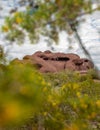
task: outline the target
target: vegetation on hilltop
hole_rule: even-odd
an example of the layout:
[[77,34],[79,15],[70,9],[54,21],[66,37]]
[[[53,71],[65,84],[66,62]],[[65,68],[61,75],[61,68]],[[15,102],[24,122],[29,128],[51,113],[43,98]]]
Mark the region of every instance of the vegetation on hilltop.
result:
[[36,130],[41,130],[43,129],[52,130],[99,130],[100,128],[100,83],[94,82],[90,73],[86,75],[82,76],[78,73],[74,72],[66,72],[42,74],[39,73],[30,66],[28,64],[27,66],[20,64],[15,64],[0,69],[0,127],[9,130],[31,130],[29,129]]

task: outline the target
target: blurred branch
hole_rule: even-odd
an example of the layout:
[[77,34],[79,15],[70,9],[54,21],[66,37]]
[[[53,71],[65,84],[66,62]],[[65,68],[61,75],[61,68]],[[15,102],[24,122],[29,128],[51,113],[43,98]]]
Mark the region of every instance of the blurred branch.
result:
[[[100,7],[96,7],[98,8],[93,9],[90,11],[84,12],[79,14],[78,17],[80,17],[94,12],[98,10],[100,10]],[[50,24],[51,24],[59,20],[67,21],[68,22],[69,21],[67,17],[61,17],[63,18],[53,20],[51,21],[47,21],[49,22],[45,25]],[[72,21],[72,23],[76,22],[77,21]],[[70,20],[70,22],[71,22],[71,21]]]
[[78,17],[80,17],[91,13],[95,11],[100,10],[100,7],[96,7],[98,8],[92,9],[92,10],[81,13],[80,13]]
[[98,67],[95,65],[93,60],[90,54],[84,46],[80,37],[77,31],[75,23],[74,24],[70,23],[69,22],[70,27],[75,34],[80,46],[84,53],[87,57],[90,61],[91,59],[92,64],[93,62],[95,72],[96,72],[98,79],[100,79],[100,75]]

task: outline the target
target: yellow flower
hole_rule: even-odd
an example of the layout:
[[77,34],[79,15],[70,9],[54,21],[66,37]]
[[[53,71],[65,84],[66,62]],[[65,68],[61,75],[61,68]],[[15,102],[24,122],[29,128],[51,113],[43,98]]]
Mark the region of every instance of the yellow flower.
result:
[[52,85],[49,83],[47,83],[48,87],[50,87]]
[[64,130],[79,130],[79,128],[76,124],[72,124],[69,128],[67,127],[68,128],[64,128]]
[[44,87],[43,90],[43,92],[46,92],[47,91],[47,87]]
[[63,85],[61,88],[61,90],[64,90],[66,87],[66,85]]
[[43,115],[46,116],[47,116],[47,112],[44,112]]
[[95,118],[96,117],[96,113],[94,112],[91,113],[91,118]]
[[58,104],[56,102],[52,102],[52,106],[56,106]]
[[87,108],[87,104],[83,103],[82,105],[81,103],[81,107],[85,109]]
[[5,115],[5,119],[7,120],[11,120],[15,119],[20,116],[20,108],[18,104],[13,102],[13,103],[6,104],[5,109],[4,107]]
[[74,90],[79,88],[79,85],[75,83],[73,86],[73,88]]
[[16,17],[16,23],[19,24],[23,22],[21,21],[23,21],[21,17],[17,16],[19,17]]
[[48,102],[51,103],[52,106],[54,107],[58,105],[59,103],[56,99],[56,102],[53,97],[54,96],[49,95],[48,98]]
[[20,15],[19,14],[21,13],[17,12],[13,15],[16,17]]
[[77,107],[77,104],[75,103],[74,102],[73,107],[76,111]]
[[88,94],[84,94],[85,97],[88,97]]
[[76,94],[79,99],[81,97],[81,93],[79,92],[76,93]]
[[79,100],[81,104],[84,103],[84,99],[83,98],[79,98],[81,99]]
[[91,114],[87,116],[88,119],[92,119],[96,117],[97,114],[94,112],[91,113]]
[[51,102],[52,102],[53,98],[51,95],[48,95],[48,101]]
[[100,100],[97,100],[96,103],[97,106],[100,107]]
[[4,31],[2,32],[8,32],[9,31],[9,27],[7,26],[3,26],[2,30]]
[[44,87],[46,84],[46,83],[43,79],[41,83]]
[[86,124],[82,124],[82,127],[85,128],[88,126]]

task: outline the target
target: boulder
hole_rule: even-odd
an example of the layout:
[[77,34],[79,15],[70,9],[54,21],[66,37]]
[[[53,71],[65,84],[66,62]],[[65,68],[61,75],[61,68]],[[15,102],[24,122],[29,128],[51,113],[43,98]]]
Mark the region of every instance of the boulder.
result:
[[[57,52],[59,53],[52,53],[51,51],[47,50],[48,51],[40,52],[42,51],[37,51],[37,52],[31,55],[27,55],[23,57],[23,60],[19,60],[19,62],[24,63],[29,63],[35,66],[36,66],[36,67],[40,72],[44,73],[53,72],[57,72],[66,70],[81,71],[86,71],[93,68],[94,67],[92,62],[89,60],[85,58],[79,58],[81,57],[76,54],[70,53],[66,53],[68,54]],[[18,58],[17,61],[18,63]]]

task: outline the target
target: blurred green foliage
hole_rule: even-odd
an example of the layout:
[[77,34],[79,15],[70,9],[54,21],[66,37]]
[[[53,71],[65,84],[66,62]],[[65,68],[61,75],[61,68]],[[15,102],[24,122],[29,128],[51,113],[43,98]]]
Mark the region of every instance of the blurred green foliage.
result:
[[[36,0],[35,3],[37,6],[38,4],[38,8],[35,12],[34,9],[36,7],[27,7],[26,12],[18,12],[14,13],[10,18],[10,16],[6,18],[5,23],[5,24],[2,28],[3,31],[7,33],[7,38],[12,41],[15,40],[20,41],[23,43],[21,40],[23,40],[26,36],[26,31],[32,43],[36,43],[39,39],[41,35],[45,36],[46,38],[49,42],[53,40],[56,44],[58,42],[59,38],[59,32],[61,31],[65,31],[69,34],[73,33],[72,32],[70,25],[71,23],[75,23],[75,26],[77,26],[78,22],[76,22],[79,17],[84,14],[91,13],[92,11],[92,1],[90,0],[50,0]],[[33,13],[29,14],[29,13],[33,8]],[[96,8],[99,9],[99,8],[100,7]]]
[[0,127],[5,126],[8,124],[13,124],[19,123],[25,119],[26,119],[32,116],[38,109],[42,101],[42,94],[43,96],[42,90],[44,87],[44,83],[43,85],[44,80],[42,79],[41,75],[36,72],[38,71],[36,71],[29,66],[28,65],[26,66],[21,64],[17,65],[17,64],[15,65],[3,66],[3,64],[0,68]]
[[39,130],[37,129],[58,130],[99,130],[100,128],[100,82],[94,82],[90,73],[86,75],[82,76],[79,73],[66,71],[67,72],[55,73],[41,74],[35,70],[32,66],[28,65],[24,65],[19,63],[13,63],[15,64],[0,67],[0,128],[6,130]]

